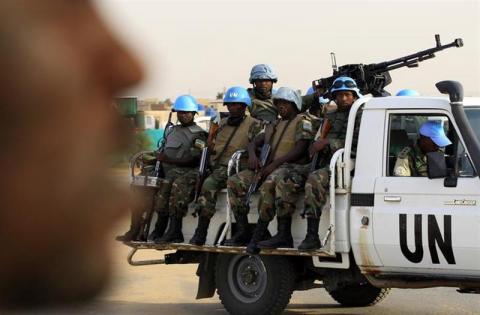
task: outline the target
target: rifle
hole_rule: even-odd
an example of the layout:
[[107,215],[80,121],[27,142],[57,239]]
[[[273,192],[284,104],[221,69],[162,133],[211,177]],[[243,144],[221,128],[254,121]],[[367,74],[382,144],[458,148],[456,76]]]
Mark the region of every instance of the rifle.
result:
[[245,206],[249,206],[250,199],[253,194],[254,193],[255,193],[260,185],[262,178],[262,171],[267,164],[267,162],[269,158],[271,147],[269,143],[265,142],[261,149],[260,156],[260,166],[255,172],[255,174],[252,182],[249,187],[249,188],[245,197]]
[[[207,167],[208,161],[209,149],[210,148],[206,147],[202,149],[202,151],[201,158],[195,186],[195,191],[194,198],[193,202],[196,204],[198,200],[201,190],[204,181],[207,176]],[[196,209],[192,214],[195,218],[198,214],[198,212],[199,208],[197,206]]]
[[436,52],[453,47],[463,47],[463,40],[460,38],[455,39],[452,43],[445,45],[441,45],[440,36],[435,34],[436,46],[413,54],[388,61],[372,64],[349,64],[341,66],[337,68],[336,61],[332,52],[332,58],[333,76],[312,81],[312,87],[320,91],[322,95],[328,97],[330,89],[335,79],[341,76],[348,76],[355,80],[360,91],[363,95],[371,94],[375,97],[389,96],[391,94],[383,89],[393,81],[388,71],[404,67],[412,68],[418,67],[418,63],[428,59],[434,58]]
[[[152,204],[150,208],[144,213],[142,217],[141,228],[138,236],[138,240],[143,241],[147,240],[154,211],[155,201],[155,196],[152,196]],[[170,112],[168,117],[168,121],[164,129],[163,137],[159,142],[158,146],[159,148],[158,152],[163,153],[165,148],[166,138],[167,138],[169,129],[174,125],[171,121],[172,112]],[[165,175],[162,163],[157,159],[154,171],[153,176],[157,178],[158,183],[158,178],[162,178],[166,176]]]

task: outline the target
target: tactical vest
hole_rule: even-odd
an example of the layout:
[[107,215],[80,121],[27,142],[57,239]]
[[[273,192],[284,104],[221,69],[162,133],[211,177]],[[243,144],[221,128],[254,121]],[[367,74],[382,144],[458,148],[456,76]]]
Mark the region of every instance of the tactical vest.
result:
[[288,120],[279,120],[276,124],[274,133],[271,142],[270,140],[271,148],[271,154],[270,162],[286,154],[294,148],[296,144],[296,134],[297,126],[304,118],[304,116],[299,114],[294,118],[290,121]]
[[[331,128],[327,136],[328,141],[333,152],[339,149],[344,147],[348,123],[348,119],[350,111],[344,111],[340,112],[336,111],[327,114],[327,118],[331,124]],[[361,116],[363,112],[362,108],[359,108],[356,115],[355,120],[355,128],[352,141],[352,155],[355,156],[357,146],[358,142],[358,138]]]
[[[227,118],[222,119],[215,139],[215,144],[214,149],[215,155],[212,155],[211,158],[212,164],[218,165],[218,164],[222,165],[227,166],[229,160],[235,151],[242,149],[246,149],[249,140],[247,135],[252,124],[259,122],[257,120],[247,115],[236,130],[236,126],[231,126],[227,124]],[[235,132],[228,145],[225,149],[225,146],[229,138],[230,138],[233,132]]]
[[273,100],[272,98],[264,100],[261,100],[255,97],[254,93],[252,89],[248,89],[249,94],[252,100],[252,107],[249,109],[251,116],[257,119],[270,122],[270,123],[276,121],[278,116],[278,112],[273,104]]
[[204,136],[206,133],[202,128],[195,124],[190,126],[186,127],[179,125],[174,126],[169,132],[166,138],[165,144],[164,153],[169,159],[176,160],[193,158],[192,151],[194,144],[195,139],[199,138],[203,132]]

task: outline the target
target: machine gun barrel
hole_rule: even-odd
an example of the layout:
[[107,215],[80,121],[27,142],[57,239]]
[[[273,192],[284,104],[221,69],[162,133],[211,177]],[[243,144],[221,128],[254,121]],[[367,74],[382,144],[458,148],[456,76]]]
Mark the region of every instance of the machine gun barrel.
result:
[[388,71],[396,69],[405,66],[409,67],[416,66],[417,63],[428,59],[434,58],[436,52],[453,47],[459,48],[463,46],[463,40],[460,38],[455,39],[453,42],[445,45],[441,45],[440,37],[437,33],[435,36],[436,42],[436,47],[430,48],[419,52],[395,59],[388,61],[370,65],[372,71]]
[[355,80],[362,95],[371,94],[375,97],[382,96],[386,96],[390,95],[384,88],[392,82],[389,71],[403,67],[417,67],[419,62],[429,59],[434,58],[436,52],[453,47],[463,47],[463,41],[460,37],[456,39],[451,43],[441,46],[440,37],[437,33],[435,36],[436,42],[436,46],[416,53],[388,61],[371,64],[350,64],[339,66],[337,71],[335,66],[334,68],[333,75],[329,77],[317,79],[312,82],[312,86],[324,96],[329,97],[329,92],[334,80],[340,76],[345,76],[350,77]]

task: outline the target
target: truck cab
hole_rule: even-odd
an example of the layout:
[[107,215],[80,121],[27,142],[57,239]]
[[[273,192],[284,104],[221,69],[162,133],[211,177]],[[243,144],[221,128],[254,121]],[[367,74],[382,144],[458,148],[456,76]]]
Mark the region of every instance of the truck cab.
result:
[[[403,287],[426,287],[441,283],[460,287],[471,281],[479,283],[480,275],[480,209],[479,201],[480,181],[452,110],[449,100],[445,98],[402,97],[371,98],[365,104],[359,137],[355,173],[352,179],[350,217],[350,238],[355,262],[370,282],[378,286]],[[393,177],[393,166],[400,147],[411,146],[417,140],[419,127],[422,122],[434,119],[441,120],[447,135],[453,144],[446,147],[444,152],[448,176],[439,178],[419,177]],[[475,131],[477,139],[480,128],[478,118],[480,114],[479,99],[469,99],[464,102],[466,115]]]

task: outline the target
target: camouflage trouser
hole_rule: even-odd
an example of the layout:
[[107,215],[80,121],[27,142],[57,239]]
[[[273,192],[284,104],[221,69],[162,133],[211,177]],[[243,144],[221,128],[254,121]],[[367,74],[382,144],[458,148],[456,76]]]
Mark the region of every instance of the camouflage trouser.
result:
[[259,190],[260,196],[258,207],[259,215],[262,221],[270,221],[275,217],[275,212],[279,218],[291,216],[295,211],[297,201],[300,193],[303,189],[309,168],[308,165],[288,164],[283,164],[266,178]]
[[232,211],[235,215],[240,214],[248,214],[249,210],[249,207],[245,205],[245,196],[254,177],[254,171],[248,169],[240,172],[234,175],[229,177],[227,181],[227,186],[228,194],[230,205]]
[[215,213],[215,209],[218,191],[219,191],[227,186],[227,167],[225,166],[219,165],[214,167],[212,173],[204,180],[199,197],[197,203],[198,210],[200,215],[208,218],[212,218]]
[[165,176],[159,180],[159,187],[155,197],[155,211],[157,211],[160,216],[173,215],[183,216],[187,213],[188,205],[193,198],[194,188],[198,170],[193,168],[182,168],[178,167],[166,171]]
[[329,170],[326,166],[325,168],[319,169],[315,171],[309,175],[305,185],[305,201],[304,199],[305,215],[308,217],[316,218],[320,218],[322,208],[325,204],[328,192],[329,180]]

